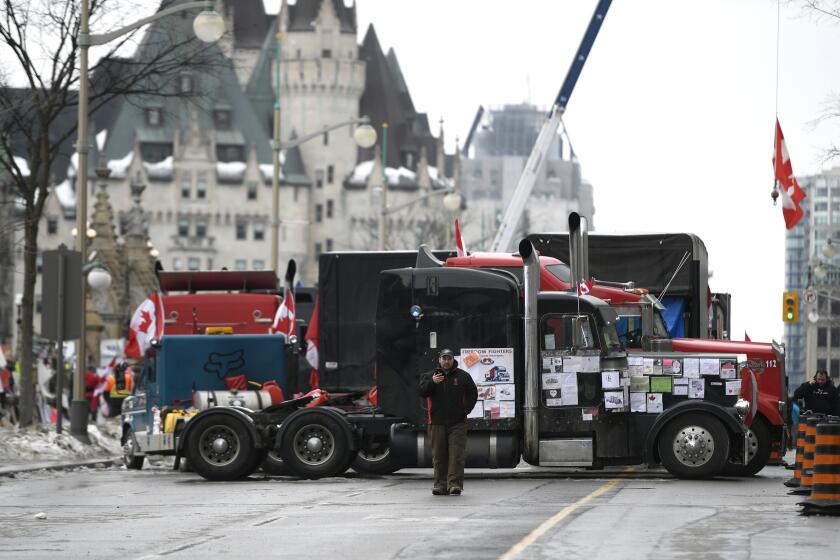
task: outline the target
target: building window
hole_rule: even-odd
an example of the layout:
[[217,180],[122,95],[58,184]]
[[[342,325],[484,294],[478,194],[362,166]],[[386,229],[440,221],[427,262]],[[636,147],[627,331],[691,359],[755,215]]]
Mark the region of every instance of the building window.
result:
[[179,93],[193,93],[193,81],[192,76],[188,75],[181,75],[179,78]]
[[334,166],[332,165],[328,165],[327,170],[327,183],[329,184],[333,184],[334,178]]
[[238,271],[242,271],[246,270],[247,266],[247,261],[244,259],[236,259],[234,265],[234,269]]
[[162,114],[160,108],[145,108],[145,115],[146,125],[152,127],[157,127],[161,126],[162,122]]
[[258,191],[256,182],[251,181],[247,183],[247,200],[256,200]]
[[333,200],[327,200],[326,209],[326,216],[327,218],[331,218],[333,217],[334,205]]
[[322,252],[322,245],[320,242],[316,242],[314,245],[315,251],[315,255],[316,257],[320,255]]
[[57,233],[58,227],[58,219],[54,216],[47,216],[47,232],[49,235],[53,235]]
[[179,218],[178,225],[178,235],[181,237],[185,237],[189,236],[189,218]]
[[203,220],[196,222],[196,236],[201,238],[206,237],[207,231],[207,222]]
[[333,250],[333,241],[331,238],[327,238],[326,241],[326,251],[329,252]]
[[827,345],[827,327],[819,327],[817,333],[817,346],[820,348],[825,348]]
[[196,195],[198,199],[206,199],[207,181],[207,172],[199,172],[198,174],[196,188]]
[[322,58],[331,58],[331,50],[329,49],[322,49]]
[[174,257],[176,258],[173,258],[173,270],[178,271],[182,270],[183,266],[183,263],[182,258],[178,257]]
[[226,130],[230,129],[231,125],[231,114],[230,110],[224,109],[216,109],[213,113],[214,121],[214,125],[216,129],[222,130]]
[[238,221],[236,224],[236,240],[245,240],[247,237],[247,226],[246,222],[242,221]]
[[323,214],[323,206],[320,204],[316,204],[315,207],[315,219],[316,223],[318,223],[322,222]]
[[260,241],[264,240],[265,234],[265,222],[254,222],[254,240]]
[[200,270],[200,259],[196,257],[189,257],[188,260],[188,270],[193,271],[195,271]]
[[265,266],[264,260],[260,259],[257,259],[253,260],[253,269],[256,270],[262,270],[266,267]]

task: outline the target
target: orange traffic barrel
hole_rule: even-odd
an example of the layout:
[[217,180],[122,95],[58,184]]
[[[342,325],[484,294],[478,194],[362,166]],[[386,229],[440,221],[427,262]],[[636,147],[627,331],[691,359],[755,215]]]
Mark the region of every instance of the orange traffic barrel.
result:
[[821,414],[815,414],[808,417],[806,421],[804,451],[803,449],[802,468],[800,482],[800,486],[791,490],[788,494],[797,495],[810,495],[813,478],[813,469],[815,446],[817,424],[823,421],[825,416]]
[[801,483],[802,465],[803,456],[804,452],[806,424],[807,417],[801,416],[797,427],[796,448],[794,471],[794,476],[783,483],[784,485],[793,488],[799,487]]
[[812,489],[810,498],[799,504],[804,506],[803,514],[822,513],[840,516],[840,418],[834,417],[829,417],[817,425]]

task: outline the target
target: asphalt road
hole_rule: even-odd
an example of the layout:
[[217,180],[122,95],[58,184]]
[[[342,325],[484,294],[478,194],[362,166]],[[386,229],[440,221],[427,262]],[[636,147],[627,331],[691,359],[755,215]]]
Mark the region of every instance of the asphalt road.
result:
[[[496,558],[612,558],[792,558],[805,560],[840,557],[840,517],[800,516],[795,496],[788,496],[782,483],[792,472],[769,466],[757,478],[682,482],[659,472],[625,471],[572,473],[528,468],[469,472],[462,497],[432,497],[430,470],[411,470],[376,479],[352,475],[315,481],[260,477],[236,483],[210,483],[193,474],[173,472],[160,467],[137,472],[117,468],[20,475],[16,478],[0,478],[0,558],[237,558],[337,558],[341,559]],[[45,512],[46,519],[36,519],[35,514]]]

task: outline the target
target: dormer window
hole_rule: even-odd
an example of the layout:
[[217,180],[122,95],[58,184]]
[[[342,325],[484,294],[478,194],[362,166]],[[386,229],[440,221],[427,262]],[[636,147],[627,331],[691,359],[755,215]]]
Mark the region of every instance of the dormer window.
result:
[[161,126],[162,122],[162,118],[161,109],[156,107],[151,108],[145,108],[145,118],[147,126],[153,127],[157,127]]
[[193,79],[191,75],[185,75],[187,74],[179,76],[179,92],[183,94],[188,94],[193,92]]
[[230,129],[231,125],[231,113],[229,109],[215,109],[213,112],[214,124],[215,128],[219,130],[226,130]]

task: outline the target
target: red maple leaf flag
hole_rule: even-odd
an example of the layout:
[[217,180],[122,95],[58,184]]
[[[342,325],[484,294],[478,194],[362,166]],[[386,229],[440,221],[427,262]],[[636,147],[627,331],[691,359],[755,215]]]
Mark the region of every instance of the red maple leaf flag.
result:
[[291,290],[287,289],[283,300],[275,315],[273,326],[274,332],[282,335],[287,338],[295,334],[296,328],[295,305],[294,296]]
[[586,279],[581,279],[581,280],[578,286],[578,295],[588,295],[591,291],[592,285],[590,281]]
[[153,293],[139,305],[132,317],[130,324],[128,344],[125,349],[125,356],[136,359],[142,359],[151,344],[153,338],[159,340],[164,336],[164,313],[162,299],[160,293]]
[[307,343],[306,354],[306,358],[311,367],[310,377],[309,381],[311,389],[318,389],[320,384],[319,377],[319,352],[318,348],[319,312],[319,299],[316,297],[315,307],[305,335],[305,339]]
[[782,200],[782,209],[787,229],[791,229],[797,224],[804,214],[800,204],[806,195],[799,185],[793,173],[792,166],[780,124],[777,117],[776,123],[773,160],[775,181]]
[[467,256],[467,253],[462,237],[458,219],[456,218],[454,223],[455,233],[456,248],[458,257],[462,257]]

